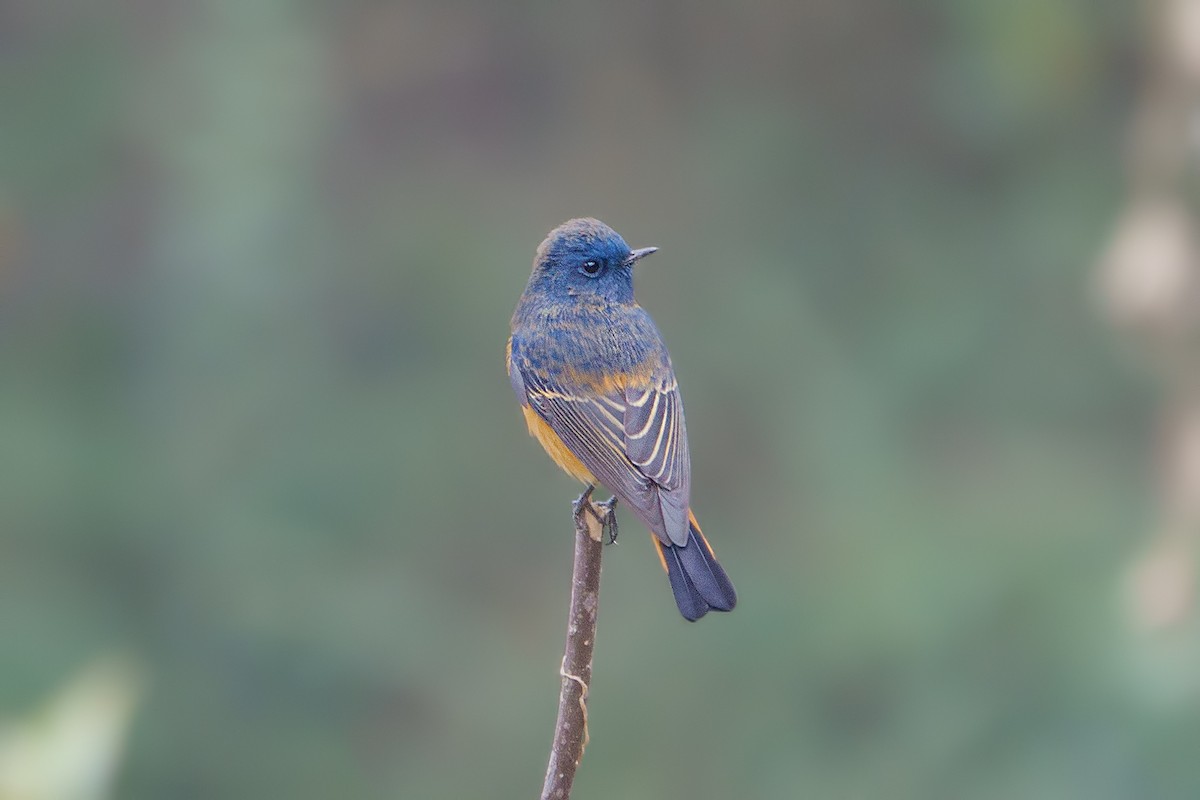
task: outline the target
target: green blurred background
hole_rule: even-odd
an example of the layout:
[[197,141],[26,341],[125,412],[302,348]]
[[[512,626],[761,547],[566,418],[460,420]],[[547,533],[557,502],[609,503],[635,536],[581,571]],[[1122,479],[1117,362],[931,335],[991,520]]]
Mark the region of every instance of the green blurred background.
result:
[[631,516],[606,556],[588,746],[576,798],[1190,798],[1200,796],[1200,635],[1193,617],[1153,631],[1130,621],[1121,587],[1156,518],[1152,444],[1160,384],[1096,309],[1093,273],[1126,197],[1125,141],[1150,58],[1145,16],[1132,4],[1061,0],[574,3],[18,0],[0,7],[0,715],[27,726],[84,665],[113,652],[137,666],[137,700],[110,796],[124,798],[519,798],[537,794],[553,727],[571,557],[570,502],[579,491],[528,438],[503,370],[507,322],[544,233],[569,216],[597,215],[636,245],[663,248],[638,274],[638,294],[668,339],[687,403],[696,509],[741,594],[736,613],[682,622],[646,535]]

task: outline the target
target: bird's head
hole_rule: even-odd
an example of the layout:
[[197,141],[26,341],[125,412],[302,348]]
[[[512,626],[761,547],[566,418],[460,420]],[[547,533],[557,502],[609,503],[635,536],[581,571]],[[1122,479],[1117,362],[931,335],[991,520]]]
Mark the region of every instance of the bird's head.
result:
[[633,303],[632,267],[639,259],[656,251],[656,246],[632,250],[620,235],[603,222],[592,218],[576,218],[554,228],[538,248],[529,287],[562,298],[603,299],[616,303]]

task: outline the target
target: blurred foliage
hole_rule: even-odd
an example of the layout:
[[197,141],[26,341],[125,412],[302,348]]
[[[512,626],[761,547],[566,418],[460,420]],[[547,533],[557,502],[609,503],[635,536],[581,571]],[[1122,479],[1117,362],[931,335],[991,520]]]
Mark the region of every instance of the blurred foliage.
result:
[[736,613],[690,626],[680,621],[652,550],[631,518],[607,556],[588,749],[577,797],[1185,798],[1200,795],[1200,633],[1149,643],[1125,631],[1116,604],[1122,570],[1150,513],[1150,379],[1118,349],[1089,304],[1090,269],[1122,199],[1121,143],[1141,68],[1141,20],[1128,4],[1067,0],[751,3],[194,2],[19,0],[0,8],[0,549],[0,710],[20,714],[100,650],[130,649],[150,672],[115,793],[122,798],[526,797],[539,787],[553,722],[571,554],[569,503],[578,491],[527,438],[502,368],[507,322],[540,237],[568,216],[598,215],[636,245],[663,247],[639,275],[639,295],[668,339],[687,402],[697,510],[742,596]]

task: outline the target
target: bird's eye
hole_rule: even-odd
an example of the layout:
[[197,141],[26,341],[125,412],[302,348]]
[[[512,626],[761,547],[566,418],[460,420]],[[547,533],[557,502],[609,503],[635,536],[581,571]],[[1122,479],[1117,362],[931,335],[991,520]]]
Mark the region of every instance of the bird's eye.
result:
[[583,262],[579,268],[582,273],[590,277],[596,276],[601,271],[601,264],[596,260],[589,259]]

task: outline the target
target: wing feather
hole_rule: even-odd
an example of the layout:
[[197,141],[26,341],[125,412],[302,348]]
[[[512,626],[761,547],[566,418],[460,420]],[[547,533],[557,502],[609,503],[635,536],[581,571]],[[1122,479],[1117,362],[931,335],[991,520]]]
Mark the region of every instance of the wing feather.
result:
[[658,485],[668,489],[678,488],[687,484],[688,460],[682,404],[676,382],[667,375],[667,379],[650,388],[627,390],[624,422],[626,451],[631,461]]

